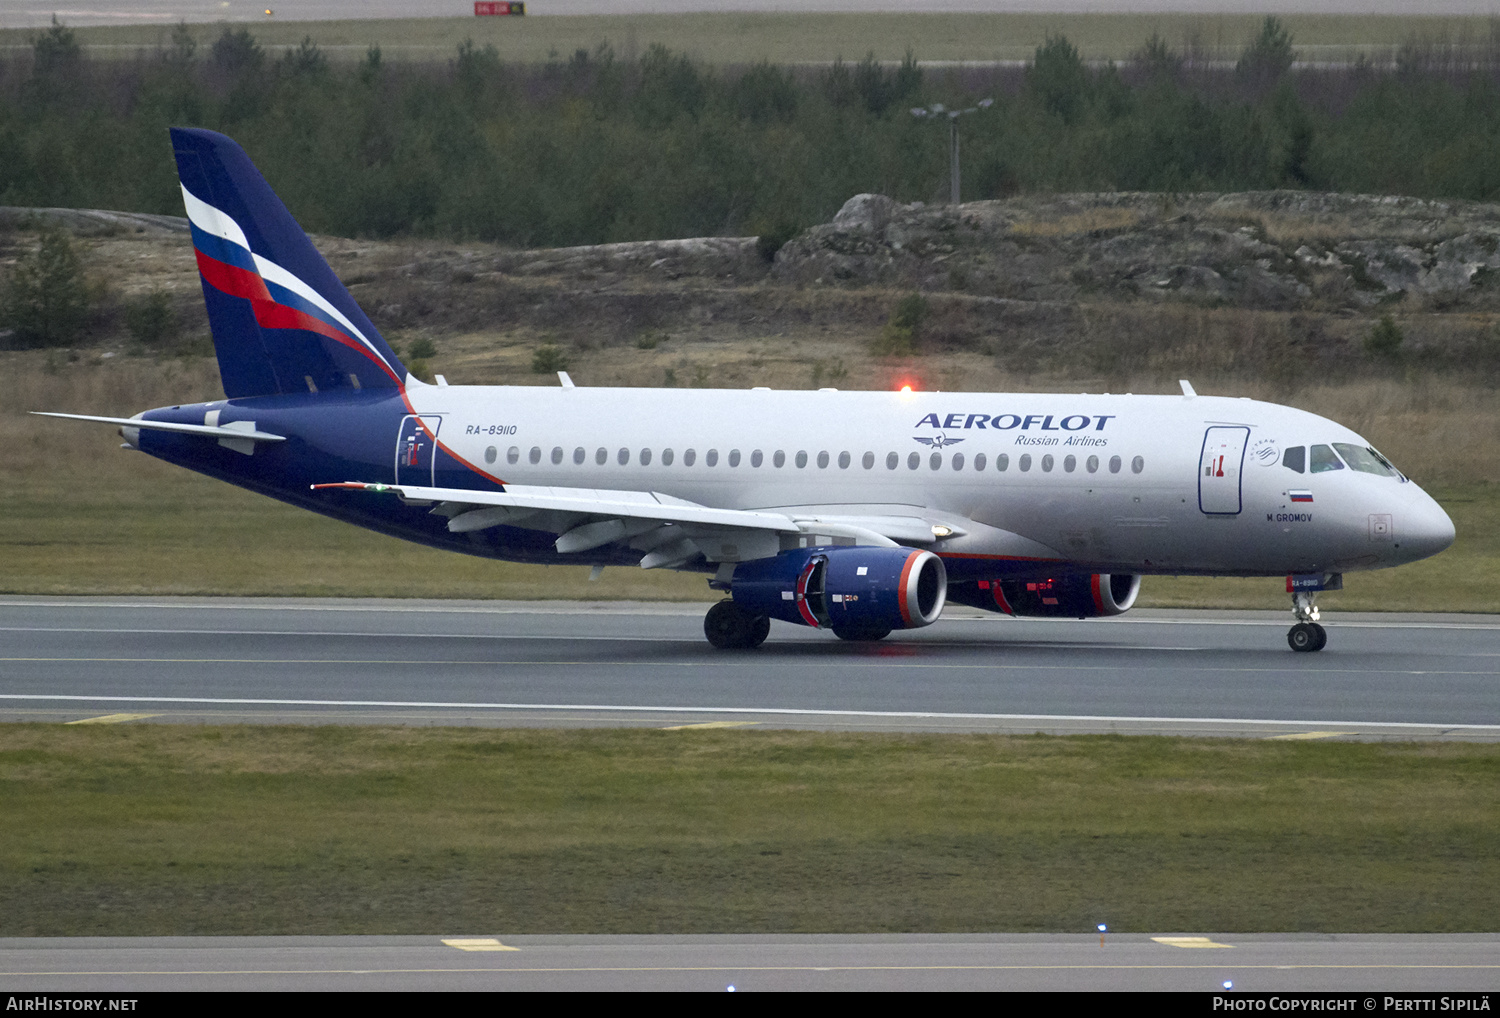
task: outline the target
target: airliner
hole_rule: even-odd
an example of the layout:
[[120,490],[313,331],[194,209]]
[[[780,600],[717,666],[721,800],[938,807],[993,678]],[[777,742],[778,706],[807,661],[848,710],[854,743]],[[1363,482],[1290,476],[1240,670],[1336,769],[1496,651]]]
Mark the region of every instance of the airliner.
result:
[[704,633],[715,648],[744,651],[762,644],[774,619],[862,642],[935,623],[948,602],[1016,616],[1087,618],[1117,615],[1133,607],[1143,575],[1286,576],[1294,616],[1287,643],[1296,652],[1319,651],[1328,640],[1315,602],[1319,591],[1342,588],[1343,574],[1401,565],[1439,553],[1454,541],[1454,525],[1439,505],[1359,434],[1310,412],[1243,398],[1200,396],[1184,381],[1181,395],[1152,395],[645,389],[577,386],[562,372],[558,387],[426,384],[407,371],[241,148],[223,134],[175,128],[170,133],[226,398],[149,410],[130,418],[49,414],[117,425],[127,447],[318,513],[424,545],[508,561],[693,571],[726,596],[707,611]]

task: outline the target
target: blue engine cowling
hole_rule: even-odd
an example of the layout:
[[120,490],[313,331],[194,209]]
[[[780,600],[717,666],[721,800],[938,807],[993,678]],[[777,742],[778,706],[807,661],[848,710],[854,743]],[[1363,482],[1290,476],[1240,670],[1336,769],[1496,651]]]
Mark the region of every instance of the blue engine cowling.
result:
[[787,550],[775,556],[739,564],[734,571],[731,588],[733,601],[749,612],[796,624],[854,632],[920,628],[937,621],[946,600],[947,576],[941,559],[933,553],[914,549],[855,546]]
[[1140,588],[1140,576],[1128,574],[1094,574],[1035,580],[997,580],[949,586],[948,598],[956,603],[1017,616],[1086,618],[1119,615],[1133,607]]

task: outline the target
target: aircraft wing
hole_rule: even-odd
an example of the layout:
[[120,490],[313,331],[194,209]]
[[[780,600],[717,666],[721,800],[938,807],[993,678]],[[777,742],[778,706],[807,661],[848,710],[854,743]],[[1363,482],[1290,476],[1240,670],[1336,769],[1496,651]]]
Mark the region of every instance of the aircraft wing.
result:
[[821,544],[896,546],[900,544],[929,544],[941,538],[966,532],[957,523],[937,526],[915,514],[917,507],[895,507],[892,515],[866,513],[845,516],[819,511],[726,509],[704,506],[657,492],[512,485],[503,492],[358,482],[315,484],[313,489],[336,489],[395,494],[408,504],[432,504],[432,512],[447,516],[449,532],[466,533],[503,525],[558,533],[557,551],[571,555],[618,542],[643,553],[642,568],[680,565],[701,553],[709,562],[740,561],[773,555],[805,536]]

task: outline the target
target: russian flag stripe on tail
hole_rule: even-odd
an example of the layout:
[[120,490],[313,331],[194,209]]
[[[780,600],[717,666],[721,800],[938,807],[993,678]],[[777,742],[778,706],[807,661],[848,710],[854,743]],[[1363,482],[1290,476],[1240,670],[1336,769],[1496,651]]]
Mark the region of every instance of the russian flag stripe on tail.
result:
[[206,130],[173,128],[171,134],[224,387],[230,398],[296,392],[405,387],[408,373],[240,147],[227,137]]

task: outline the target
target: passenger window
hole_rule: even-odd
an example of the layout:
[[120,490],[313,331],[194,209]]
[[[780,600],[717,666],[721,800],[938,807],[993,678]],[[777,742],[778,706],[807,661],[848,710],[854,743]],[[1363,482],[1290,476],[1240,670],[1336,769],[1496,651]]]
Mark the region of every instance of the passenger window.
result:
[[707,466],[711,468],[716,466],[719,458],[718,452],[714,449],[710,449],[706,454],[705,461]]
[[488,464],[493,464],[496,460],[498,455],[496,447],[491,446],[486,449],[484,456],[485,462]]
[[735,449],[736,450],[731,450],[728,456],[728,465],[732,468],[737,467],[741,460],[741,454],[739,450]]
[[606,448],[601,447],[596,450],[595,457],[596,464],[601,466],[606,464],[608,459],[608,453]]
[[796,455],[795,460],[795,464],[797,468],[801,469],[806,467],[808,460],[808,454],[804,451],[799,451]]
[[755,468],[759,468],[763,464],[764,460],[762,451],[757,449],[752,451],[750,459],[750,465]]
[[[784,451],[778,450],[773,454],[773,465],[777,468],[784,467],[786,459]],[[758,450],[752,456],[752,466],[760,466],[760,454]]]
[[1122,462],[1120,456],[1112,456],[1109,462],[1109,471],[1112,473],[1117,473],[1120,471]]
[[974,462],[974,471],[981,472],[986,468],[987,462],[987,458],[985,454],[981,453],[975,455]]
[[960,471],[963,469],[965,458],[963,453],[955,453],[952,459],[952,466],[955,471]]
[[540,463],[542,456],[542,450],[538,447],[533,447],[529,454],[529,462],[534,465]]
[[661,457],[663,466],[668,466],[672,465],[674,458],[673,450],[669,449],[664,449]]
[[1063,466],[1065,471],[1070,473],[1074,471],[1076,467],[1076,457],[1072,455],[1068,455],[1064,460]]
[[1143,457],[1138,455],[1133,458],[1131,466],[1132,472],[1138,474],[1142,472],[1144,468],[1144,461]]
[[[826,469],[830,461],[829,454],[825,451],[820,451],[817,458],[817,464],[820,469]],[[847,454],[842,454],[843,466],[847,466]]]
[[1022,454],[1018,461],[1018,466],[1021,472],[1025,472],[1029,471],[1032,462],[1030,454]]
[[652,450],[645,448],[640,451],[639,458],[641,465],[645,466],[650,464],[652,459]]
[[916,452],[911,452],[908,457],[908,461],[907,465],[910,470],[917,470],[920,464],[920,454]]
[[1000,454],[996,460],[996,467],[998,471],[1003,472],[1007,470],[1009,465],[1009,458],[1008,454]]
[[564,450],[560,447],[556,447],[552,450],[551,457],[551,461],[554,465],[558,465],[562,463],[564,455]]
[[1086,468],[1089,473],[1097,472],[1099,465],[1099,460],[1097,456],[1090,455],[1086,462]]
[[575,465],[580,465],[584,463],[586,456],[586,450],[582,447],[576,447],[573,454],[573,461]]
[[621,465],[627,465],[630,459],[630,454],[629,450],[625,448],[618,449],[617,461]]
[[684,451],[683,457],[684,465],[691,468],[695,463],[696,457],[696,452],[692,448]]
[[1300,474],[1305,471],[1306,450],[1302,445],[1286,449],[1283,456],[1283,466]]
[[942,453],[935,452],[930,455],[930,468],[935,471],[940,469],[942,465]]
[[1310,472],[1314,473],[1334,471],[1344,469],[1344,465],[1328,445],[1315,445],[1310,447]]
[[1046,454],[1042,457],[1041,464],[1042,470],[1045,472],[1049,472],[1053,469],[1054,461],[1053,455]]
[[899,454],[895,452],[890,452],[886,459],[886,465],[888,469],[895,470],[899,464]]
[[511,446],[507,453],[507,463],[514,465],[519,461],[520,453],[519,447]]

